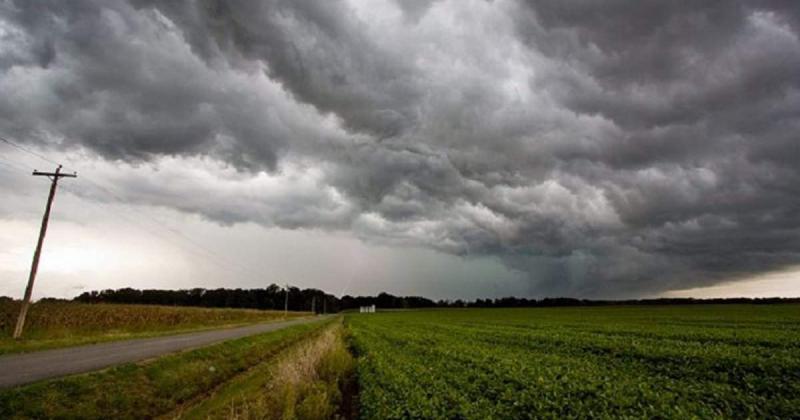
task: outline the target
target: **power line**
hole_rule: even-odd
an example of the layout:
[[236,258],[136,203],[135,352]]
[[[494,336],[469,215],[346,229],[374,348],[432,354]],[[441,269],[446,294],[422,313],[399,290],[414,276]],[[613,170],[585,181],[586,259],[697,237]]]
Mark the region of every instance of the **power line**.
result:
[[[164,239],[165,237],[156,231],[152,231],[144,227],[140,224],[134,223],[130,219],[123,216],[118,212],[109,211],[114,215],[122,217],[126,219],[134,226],[158,237],[189,252],[191,255],[204,257],[204,261],[211,262],[223,268],[227,269],[234,268],[243,274],[247,273],[247,277],[254,276],[257,278],[264,274],[257,271],[240,266],[225,258],[218,255],[200,243],[189,237],[177,229],[170,226],[150,215],[135,208],[135,204],[113,192],[104,186],[83,177],[81,180],[87,182],[115,199],[125,205],[127,209],[149,220],[195,248],[195,251],[191,251],[175,242]],[[29,154],[50,163],[61,164],[41,154],[24,147],[0,135],[0,140],[19,150]],[[78,197],[84,197],[79,193],[69,188],[63,188]],[[87,200],[85,201],[99,206],[100,202],[94,202]],[[209,261],[209,257],[213,260],[217,261]]]
[[243,267],[239,266],[226,258],[218,255],[197,241],[186,235],[178,229],[174,228],[152,216],[135,208],[134,204],[116,194],[107,188],[90,180],[86,180],[91,184],[115,198],[119,201],[128,205],[127,209],[132,211],[139,215],[148,219],[157,225],[173,234],[200,251],[229,265],[238,266],[239,271],[248,271],[252,275],[260,276],[262,273]]
[[[201,245],[178,230],[162,222],[151,215],[145,213],[138,210],[134,207],[128,207],[128,209],[152,221],[156,224],[189,242],[196,247],[200,248],[207,252],[209,252],[206,248]],[[121,202],[130,206],[135,205],[128,200],[118,195],[107,188],[90,180],[86,180],[96,188],[106,193]]]
[[24,167],[10,160],[0,157],[0,164],[4,165],[11,168],[19,170],[23,172],[27,172],[31,170],[29,169]]
[[[166,230],[201,252],[226,264],[232,266],[236,266],[240,272],[248,271],[250,276],[254,276],[258,277],[264,274],[255,270],[240,266],[228,259],[217,254],[206,247],[204,245],[188,236],[179,230],[159,220],[153,216],[137,209],[135,204],[117,194],[108,188],[93,181],[88,179],[83,180],[87,182],[122,203],[127,205],[127,209],[149,220],[160,227]],[[81,195],[76,193],[77,197]]]
[[[150,227],[134,218],[128,216],[121,212],[112,210],[104,203],[97,201],[92,201],[86,200],[85,202],[109,213],[131,226],[140,230],[184,251],[187,255],[198,259],[206,263],[210,263],[226,270],[235,270],[249,278],[256,277],[261,274],[237,265],[229,261],[210,250],[197,244],[185,235],[174,229],[141,212],[134,209],[128,204],[123,202],[125,209],[133,211],[140,215],[147,216],[147,218],[163,227],[166,231],[174,236],[164,235],[163,231],[156,228]],[[81,198],[81,194],[71,188],[61,187],[76,196]],[[194,245],[195,249],[184,246],[187,242]],[[184,243],[177,239],[185,239]]]
[[[157,237],[162,240],[171,244],[182,248],[179,243],[171,241],[164,236],[159,234],[157,230],[151,230],[146,227],[146,225],[139,223],[119,212],[113,211],[100,202],[88,200],[84,202],[103,210],[107,210],[112,214],[132,226]],[[10,168],[18,170],[22,172],[27,172],[32,169],[24,167],[23,166],[0,156],[0,165],[4,165]],[[77,197],[83,197],[80,193],[69,186],[61,185],[61,189],[66,191]],[[97,185],[99,184],[91,183],[94,185],[110,193],[110,191]],[[195,256],[201,256],[195,252],[189,251],[189,253]],[[175,234],[177,232],[173,229],[167,229]],[[119,197],[115,195],[120,201],[124,201]],[[132,210],[129,206],[125,208]],[[201,255],[203,257],[207,257],[207,255]],[[138,212],[136,212],[143,215],[145,214]]]
[[61,163],[53,160],[39,153],[35,152],[12,141],[4,137],[0,136],[0,140],[22,151],[31,155],[39,158],[49,163],[57,165],[61,165]]

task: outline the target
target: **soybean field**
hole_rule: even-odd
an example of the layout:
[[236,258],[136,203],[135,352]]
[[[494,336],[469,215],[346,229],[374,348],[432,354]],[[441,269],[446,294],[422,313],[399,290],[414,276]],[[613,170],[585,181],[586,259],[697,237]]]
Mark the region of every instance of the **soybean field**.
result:
[[360,417],[366,419],[500,419],[618,417],[705,418],[795,418],[800,416],[800,304],[768,305],[614,306],[606,307],[506,309],[466,309],[350,314],[347,319],[358,360]]

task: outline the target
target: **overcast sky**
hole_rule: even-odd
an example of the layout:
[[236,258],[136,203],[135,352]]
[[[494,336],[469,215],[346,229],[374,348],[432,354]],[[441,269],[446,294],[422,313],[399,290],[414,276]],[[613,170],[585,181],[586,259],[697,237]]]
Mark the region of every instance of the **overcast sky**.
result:
[[30,169],[52,169],[55,161],[79,173],[59,190],[35,296],[70,296],[85,290],[112,287],[262,287],[272,282],[322,288],[334,294],[396,293],[458,298],[513,295],[612,298],[667,296],[800,296],[800,10],[795,1],[349,0],[178,1],[174,0],[0,0],[0,135],[16,145],[0,141],[0,294],[19,296],[23,290],[48,186],[46,179],[30,176]]

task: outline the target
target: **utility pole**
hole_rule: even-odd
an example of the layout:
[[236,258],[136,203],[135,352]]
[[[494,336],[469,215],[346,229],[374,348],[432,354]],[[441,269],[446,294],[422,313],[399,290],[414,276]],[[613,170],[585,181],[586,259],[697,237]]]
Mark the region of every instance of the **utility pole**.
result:
[[285,292],[285,317],[288,317],[288,303],[289,289],[289,285],[287,282]]
[[65,177],[69,177],[73,178],[77,177],[76,173],[70,174],[61,174],[62,165],[59,165],[54,173],[40,172],[34,169],[33,176],[47,176],[51,181],[51,185],[45,211],[42,222],[36,248],[34,254],[31,269],[22,304],[13,335],[13,339],[18,339],[22,334],[27,313],[30,305],[30,301],[35,278],[37,273],[42,247],[49,221],[49,217],[59,178]]
[[315,316],[316,315],[315,304],[316,300],[316,296],[312,296],[312,312]]

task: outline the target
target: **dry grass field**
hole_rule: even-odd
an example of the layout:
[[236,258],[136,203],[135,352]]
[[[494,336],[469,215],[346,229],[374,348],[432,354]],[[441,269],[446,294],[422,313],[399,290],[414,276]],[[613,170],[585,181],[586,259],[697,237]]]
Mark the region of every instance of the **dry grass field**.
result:
[[20,303],[16,301],[1,301],[0,309],[0,354],[12,352],[27,351],[104,341],[152,336],[166,334],[282,320],[307,316],[305,312],[288,312],[245,309],[178,307],[147,305],[100,304],[88,304],[69,302],[40,302],[32,305],[28,315],[23,339],[19,341],[10,338],[16,321]]

